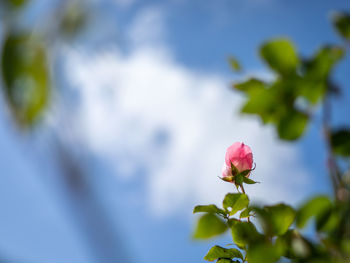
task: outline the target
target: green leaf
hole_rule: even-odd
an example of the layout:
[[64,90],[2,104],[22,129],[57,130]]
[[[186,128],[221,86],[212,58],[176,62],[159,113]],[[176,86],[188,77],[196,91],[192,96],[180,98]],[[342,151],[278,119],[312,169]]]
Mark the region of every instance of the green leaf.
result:
[[231,208],[230,215],[233,215],[239,211],[245,208],[249,205],[249,200],[247,195],[246,194],[236,193],[230,193],[226,195],[223,201],[223,206],[225,210],[228,210],[228,208]]
[[257,114],[261,119],[265,123],[274,122],[276,119],[276,112],[278,112],[280,106],[276,100],[276,89],[268,89],[262,88],[264,89],[255,89],[249,90],[249,97],[244,105],[241,110],[242,113],[253,114]]
[[345,12],[336,12],[332,17],[332,21],[334,26],[338,32],[345,40],[349,41],[350,39],[350,14]]
[[233,261],[229,259],[220,259],[215,263],[232,263]]
[[232,221],[231,231],[232,237],[234,242],[238,247],[243,248],[247,245],[253,244],[261,242],[264,238],[256,229],[253,223],[249,222],[239,221]]
[[341,130],[334,131],[332,132],[331,137],[331,142],[332,148],[334,152],[335,153],[342,156],[350,156],[350,130],[346,129],[339,129]]
[[262,81],[255,78],[251,78],[243,82],[237,83],[235,83],[233,87],[238,90],[241,91],[249,93],[252,92],[265,89],[267,84]]
[[277,204],[279,205],[270,206],[266,206],[265,209],[270,215],[271,221],[273,225],[273,229],[275,234],[277,235],[281,235],[285,233],[294,221],[296,213],[295,212],[293,208],[287,205],[283,204]]
[[14,8],[22,8],[26,3],[27,5],[28,0],[5,0],[6,3],[10,6]]
[[278,130],[278,134],[280,138],[286,140],[291,140],[289,141],[295,140],[301,137],[304,132],[308,122],[308,116],[304,113],[294,110],[290,110],[280,121],[277,128]]
[[247,208],[240,213],[240,218],[246,218],[250,216],[250,212],[252,211],[252,208],[249,207]]
[[287,39],[276,39],[266,43],[261,46],[260,50],[260,54],[262,57],[273,70],[283,75],[288,75],[295,72],[297,67],[299,63],[299,60],[293,44],[292,42]]
[[316,230],[320,232],[331,232],[336,229],[336,228],[339,224],[340,220],[341,220],[339,211],[334,210],[332,207],[319,214],[316,218]]
[[244,183],[249,184],[255,184],[258,182],[251,180],[253,179],[250,179],[246,177],[244,177],[243,180]]
[[333,45],[327,45],[320,48],[314,56],[310,59],[303,61],[303,65],[302,69],[303,75],[299,80],[296,86],[296,90],[298,91],[298,94],[306,98],[311,104],[315,104],[321,100],[324,96],[329,86],[330,73],[339,60],[344,57],[344,50],[342,47]]
[[288,229],[292,224],[295,218],[295,212],[293,208],[287,205],[281,203],[273,206],[266,206],[262,209],[258,208],[254,208],[254,210],[258,215],[263,227],[266,234],[270,236],[281,235],[287,232]]
[[2,68],[4,83],[4,90],[8,103],[17,122],[23,127],[27,127],[32,125],[36,122],[47,106],[49,97],[49,72],[47,64],[46,51],[41,42],[35,37],[28,34],[14,34],[6,37],[3,49],[2,62]]
[[229,228],[230,226],[230,228],[238,222],[240,222],[240,220],[235,218],[231,218],[227,221]]
[[343,58],[345,53],[344,49],[340,46],[334,45],[327,45],[320,48],[314,56],[309,60],[304,61],[305,70],[307,71],[304,73],[314,81],[325,80],[327,79],[332,69],[339,60]]
[[225,232],[227,228],[226,224],[219,218],[216,215],[209,213],[200,217],[197,224],[193,237],[197,239],[207,239],[221,234]]
[[226,215],[225,211],[219,208],[215,205],[211,204],[213,205],[199,205],[194,208],[193,213],[206,212],[211,213],[215,213],[219,214]]
[[229,63],[231,67],[234,71],[241,71],[241,69],[242,69],[240,64],[238,60],[235,57],[231,56],[228,59]]
[[204,258],[205,260],[209,261],[213,261],[220,258],[230,259],[235,258],[243,259],[243,256],[241,252],[237,249],[233,248],[227,249],[219,246],[216,246],[212,247]]
[[264,244],[260,244],[250,247],[247,252],[247,262],[252,263],[274,263],[278,261],[281,256],[278,250],[272,245],[268,243],[262,243]]
[[280,236],[277,237],[275,244],[275,248],[278,249],[281,254],[285,257],[293,259],[296,258],[305,258],[309,256],[313,249],[312,243],[311,243],[306,239],[297,231],[294,229],[289,229],[284,235]]
[[306,202],[299,210],[298,210],[296,218],[296,223],[297,227],[301,228],[305,227],[305,226],[311,217],[316,216],[320,216],[332,206],[331,202],[327,196],[318,196]]

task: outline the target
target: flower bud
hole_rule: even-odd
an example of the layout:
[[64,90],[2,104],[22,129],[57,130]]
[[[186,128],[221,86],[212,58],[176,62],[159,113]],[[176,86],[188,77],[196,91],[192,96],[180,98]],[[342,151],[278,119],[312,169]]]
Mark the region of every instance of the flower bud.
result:
[[238,173],[239,173],[246,170],[251,170],[253,165],[253,157],[252,153],[251,148],[243,143],[239,142],[236,142],[229,147],[228,146],[225,157],[225,162],[224,166],[222,170],[222,174],[223,178],[227,178],[225,179],[231,178],[237,174],[233,174],[232,169],[232,165],[237,169]]

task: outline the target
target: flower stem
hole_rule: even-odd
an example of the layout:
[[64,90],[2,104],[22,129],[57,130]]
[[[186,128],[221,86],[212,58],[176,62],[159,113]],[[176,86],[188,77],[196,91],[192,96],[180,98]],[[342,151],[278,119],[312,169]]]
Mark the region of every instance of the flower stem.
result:
[[241,184],[240,187],[243,193],[245,194],[245,190],[243,186],[243,184]]

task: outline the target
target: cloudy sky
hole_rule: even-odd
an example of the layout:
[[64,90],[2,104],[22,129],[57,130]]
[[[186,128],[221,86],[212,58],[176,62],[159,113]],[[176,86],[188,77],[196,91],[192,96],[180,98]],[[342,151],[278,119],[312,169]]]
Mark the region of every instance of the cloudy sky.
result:
[[[57,70],[59,91],[55,95],[55,101],[47,115],[44,127],[31,134],[20,134],[12,124],[2,97],[0,105],[3,109],[0,114],[0,162],[2,182],[0,186],[0,206],[4,215],[0,223],[0,254],[17,262],[96,262],[80,228],[82,216],[76,213],[60,183],[60,170],[55,159],[54,146],[57,139],[88,175],[91,188],[122,245],[118,250],[129,262],[200,262],[206,251],[214,242],[193,242],[190,237],[195,219],[191,211],[195,204],[220,203],[226,192],[234,190],[232,186],[219,180],[226,148],[235,141],[241,141],[251,146],[257,168],[252,177],[261,183],[247,188],[248,193],[255,202],[269,203],[283,201],[296,205],[315,192],[327,193],[331,191],[325,169],[323,148],[318,114],[304,139],[295,144],[279,142],[271,127],[263,127],[255,117],[240,116],[238,112],[244,98],[230,89],[232,81],[246,78],[251,75],[267,79],[274,77],[259,60],[256,49],[263,41],[272,37],[287,36],[295,42],[301,55],[309,55],[324,42],[335,43],[340,42],[328,20],[331,10],[350,9],[347,1],[288,1],[266,0],[231,1],[180,1],[96,0],[91,2],[90,28],[72,43],[57,46]],[[335,123],[340,125],[342,117],[348,111],[349,91],[338,102]],[[227,64],[227,56],[234,54],[242,63],[244,71],[238,75],[231,72]],[[339,84],[346,83],[346,70],[350,63],[344,62],[335,73]],[[54,1],[41,8],[53,8]],[[223,239],[216,242],[227,242]]]

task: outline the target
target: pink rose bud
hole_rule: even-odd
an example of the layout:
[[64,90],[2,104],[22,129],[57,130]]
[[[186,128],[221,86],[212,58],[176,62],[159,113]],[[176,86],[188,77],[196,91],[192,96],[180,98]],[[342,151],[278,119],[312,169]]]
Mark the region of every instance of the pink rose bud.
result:
[[222,173],[223,178],[227,177],[231,177],[235,175],[232,174],[231,168],[231,164],[232,164],[237,168],[238,172],[241,172],[247,170],[251,170],[253,166],[253,157],[252,153],[251,148],[243,143],[239,142],[236,142],[233,144],[227,149],[225,157],[225,162]]

